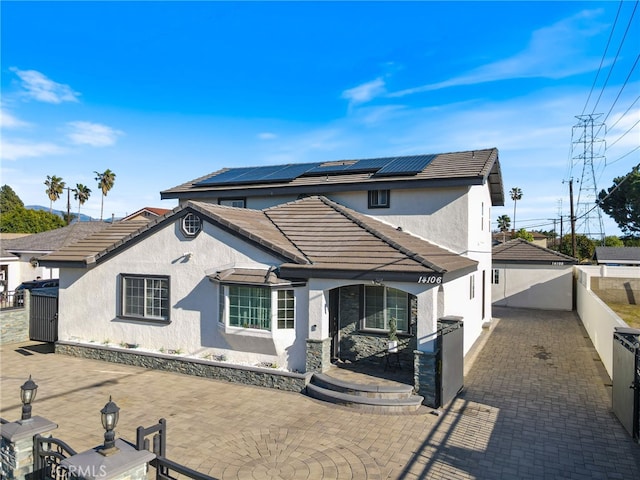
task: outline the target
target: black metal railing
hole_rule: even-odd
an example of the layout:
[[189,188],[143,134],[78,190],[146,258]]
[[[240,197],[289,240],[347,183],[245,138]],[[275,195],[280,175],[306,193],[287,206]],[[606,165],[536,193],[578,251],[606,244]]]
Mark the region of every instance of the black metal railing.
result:
[[23,291],[5,291],[0,293],[0,309],[17,308],[24,308],[24,295]]
[[[148,463],[156,469],[156,480],[177,480],[178,477],[173,475],[180,475],[195,480],[217,480],[215,478],[197,471],[166,458],[166,421],[163,417],[157,424],[147,428],[140,426],[136,432],[136,450],[147,450],[152,452],[156,455],[155,459]],[[151,446],[148,436],[153,434]]]
[[69,471],[61,465],[61,461],[77,454],[72,448],[62,440],[51,437],[44,437],[38,434],[34,436],[34,467],[33,478],[36,480],[67,480],[69,477]]

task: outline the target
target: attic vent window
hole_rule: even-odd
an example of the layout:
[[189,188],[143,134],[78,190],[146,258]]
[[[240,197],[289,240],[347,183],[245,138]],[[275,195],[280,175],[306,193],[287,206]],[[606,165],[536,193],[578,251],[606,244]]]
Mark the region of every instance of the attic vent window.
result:
[[194,237],[201,231],[202,225],[200,218],[196,214],[190,213],[183,218],[182,223],[182,230],[185,235],[190,237]]

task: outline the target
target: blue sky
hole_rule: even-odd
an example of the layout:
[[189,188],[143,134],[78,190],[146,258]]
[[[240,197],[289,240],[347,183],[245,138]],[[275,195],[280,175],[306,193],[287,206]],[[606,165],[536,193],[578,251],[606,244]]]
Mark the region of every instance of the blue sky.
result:
[[[517,206],[516,227],[552,229],[552,219],[569,213],[568,178],[582,179],[582,162],[572,160],[572,128],[581,114],[600,113],[599,121],[606,120],[606,149],[598,150],[594,168],[598,190],[611,186],[614,177],[624,175],[640,162],[640,66],[636,66],[640,49],[640,12],[635,1],[617,2],[236,2],[1,2],[1,103],[2,115],[1,184],[9,184],[27,204],[49,205],[44,185],[47,175],[61,176],[70,187],[82,182],[94,191],[81,211],[98,218],[101,197],[93,173],[110,169],[116,173],[116,184],[105,200],[105,217],[120,217],[146,206],[173,208],[177,201],[161,201],[158,192],[224,167],[458,151],[494,147],[499,148],[505,191],[517,186],[524,192]],[[501,213],[513,217],[513,203],[508,197],[504,207],[492,209],[493,224]],[[604,215],[606,234],[619,234],[615,224]],[[66,209],[66,199],[60,199],[53,208]]]

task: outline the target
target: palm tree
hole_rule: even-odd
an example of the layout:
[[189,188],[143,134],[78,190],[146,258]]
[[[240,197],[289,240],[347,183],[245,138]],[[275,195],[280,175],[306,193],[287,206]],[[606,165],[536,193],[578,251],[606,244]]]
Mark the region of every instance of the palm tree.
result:
[[98,188],[102,191],[101,212],[100,220],[103,221],[103,210],[104,198],[107,194],[113,187],[115,180],[116,174],[109,169],[108,169],[101,173],[94,171],[96,175],[95,180],[99,181],[98,182]]
[[62,178],[54,175],[52,176],[47,176],[47,180],[43,183],[47,186],[46,192],[50,200],[50,213],[52,213],[52,206],[53,202],[58,200],[63,192],[66,185]]
[[90,198],[91,191],[88,187],[81,184],[76,184],[76,188],[73,190],[74,194],[74,199],[78,201],[79,205],[78,210],[78,221],[80,221],[80,209],[83,204]]
[[513,231],[515,231],[516,215],[516,206],[517,202],[521,199],[523,195],[522,190],[518,187],[513,187],[510,191],[510,196],[511,198],[514,202],[514,210],[513,227]]
[[497,221],[499,229],[502,232],[503,236],[503,243],[505,240],[505,234],[508,230],[510,226],[511,218],[507,215],[502,215],[498,217]]

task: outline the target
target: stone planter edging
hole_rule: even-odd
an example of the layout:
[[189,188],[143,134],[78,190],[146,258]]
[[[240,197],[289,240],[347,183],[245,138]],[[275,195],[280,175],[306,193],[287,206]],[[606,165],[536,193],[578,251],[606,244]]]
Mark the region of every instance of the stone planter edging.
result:
[[296,392],[303,392],[310,380],[312,373],[297,373],[250,366],[243,366],[201,359],[191,358],[165,354],[137,351],[122,348],[83,344],[65,341],[58,341],[55,345],[55,353],[135,366],[227,381],[233,383],[237,383]]

